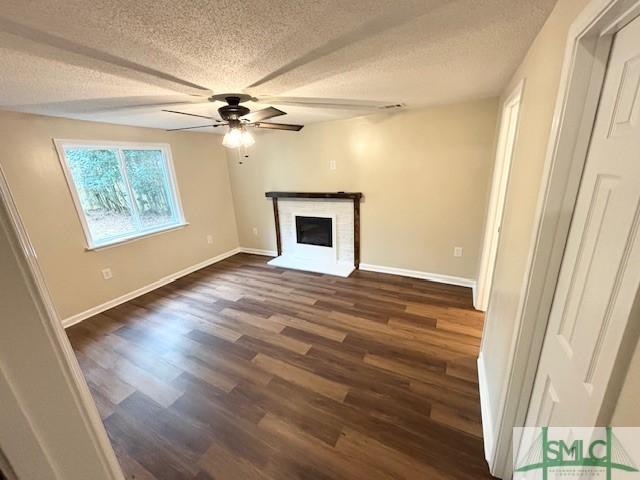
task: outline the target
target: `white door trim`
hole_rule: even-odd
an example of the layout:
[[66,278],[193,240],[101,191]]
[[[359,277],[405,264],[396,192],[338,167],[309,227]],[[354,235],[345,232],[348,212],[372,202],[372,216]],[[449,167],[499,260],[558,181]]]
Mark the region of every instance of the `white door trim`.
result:
[[523,78],[503,103],[494,170],[485,230],[484,240],[477,286],[475,291],[474,308],[483,311],[487,311],[499,240],[499,230],[502,220],[510,170],[518,129],[520,105],[523,93],[525,82]]
[[546,156],[524,283],[515,321],[515,332],[509,357],[508,376],[505,380],[497,421],[496,435],[488,462],[493,475],[503,478],[511,478],[512,427],[524,424],[554,293],[584,164],[605,73],[613,35],[640,13],[640,0],[591,0],[573,23],[569,31],[558,93]]

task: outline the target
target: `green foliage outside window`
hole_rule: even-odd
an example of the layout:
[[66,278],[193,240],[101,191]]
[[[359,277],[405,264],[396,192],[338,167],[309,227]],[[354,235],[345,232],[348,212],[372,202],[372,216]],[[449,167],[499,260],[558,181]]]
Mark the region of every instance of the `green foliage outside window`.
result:
[[171,215],[171,207],[168,194],[166,190],[166,177],[164,163],[161,151],[153,150],[123,150],[128,177],[132,187],[139,212],[144,216],[147,213],[164,216]]
[[108,150],[68,149],[66,153],[71,172],[82,203],[85,210],[101,210],[116,213],[124,213],[129,211],[129,206],[127,190],[121,174],[116,151]]
[[95,245],[106,243],[119,237],[129,236],[178,224],[181,220],[175,202],[171,179],[164,151],[160,149],[152,149],[70,146],[63,149],[90,237],[89,243]]

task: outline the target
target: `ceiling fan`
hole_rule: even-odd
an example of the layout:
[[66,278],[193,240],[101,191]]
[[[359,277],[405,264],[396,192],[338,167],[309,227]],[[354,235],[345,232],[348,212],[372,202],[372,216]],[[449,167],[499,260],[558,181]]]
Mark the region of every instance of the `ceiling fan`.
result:
[[168,129],[170,131],[186,130],[210,127],[228,126],[229,128],[223,139],[223,145],[229,148],[247,147],[252,145],[256,142],[246,127],[294,131],[300,131],[304,126],[300,125],[264,122],[268,119],[286,114],[286,112],[274,107],[268,107],[260,110],[252,111],[241,103],[256,99],[246,94],[222,94],[209,97],[210,102],[223,101],[228,104],[217,109],[222,120],[206,116],[173,110],[163,109],[164,112],[191,116],[208,119],[212,122],[198,126]]

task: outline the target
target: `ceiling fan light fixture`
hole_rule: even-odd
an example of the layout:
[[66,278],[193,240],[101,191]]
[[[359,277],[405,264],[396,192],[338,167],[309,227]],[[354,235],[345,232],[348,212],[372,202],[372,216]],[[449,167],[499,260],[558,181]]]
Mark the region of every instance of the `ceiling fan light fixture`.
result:
[[241,136],[241,140],[242,146],[247,147],[252,146],[255,142],[255,140],[251,133],[247,130],[243,128],[242,131]]
[[241,146],[241,141],[242,133],[239,128],[230,128],[224,136],[222,143],[224,147],[231,148],[237,148]]
[[254,144],[255,140],[251,134],[245,128],[241,126],[242,127],[231,127],[228,131],[224,136],[222,143],[224,147],[231,148],[248,147]]

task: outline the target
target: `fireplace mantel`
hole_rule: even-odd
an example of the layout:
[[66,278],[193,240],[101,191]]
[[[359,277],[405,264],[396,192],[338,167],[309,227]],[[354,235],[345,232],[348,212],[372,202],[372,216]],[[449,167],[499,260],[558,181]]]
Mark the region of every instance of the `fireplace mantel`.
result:
[[361,199],[363,194],[360,192],[292,192],[272,191],[265,193],[265,196],[271,198],[310,198],[315,199],[323,198],[330,199],[351,199],[349,200]]
[[358,269],[360,262],[360,203],[363,196],[362,192],[295,192],[271,191],[265,193],[265,196],[272,199],[275,224],[277,252],[278,256],[274,261],[280,260],[283,254],[281,233],[280,228],[280,215],[278,205],[278,199],[287,200],[303,199],[312,200],[347,200],[353,202],[353,268]]

